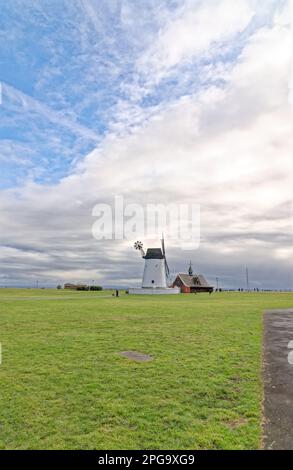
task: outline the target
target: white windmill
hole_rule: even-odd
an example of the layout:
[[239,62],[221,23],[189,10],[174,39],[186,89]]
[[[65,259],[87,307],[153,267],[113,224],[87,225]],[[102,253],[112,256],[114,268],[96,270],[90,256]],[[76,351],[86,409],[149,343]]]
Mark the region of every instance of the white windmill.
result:
[[161,248],[150,248],[145,252],[143,248],[143,244],[141,241],[137,241],[134,245],[135,249],[140,251],[142,257],[145,261],[142,283],[142,288],[129,289],[129,293],[134,294],[176,294],[181,291],[177,288],[168,288],[168,281],[170,272],[166,258],[164,236],[161,241]]

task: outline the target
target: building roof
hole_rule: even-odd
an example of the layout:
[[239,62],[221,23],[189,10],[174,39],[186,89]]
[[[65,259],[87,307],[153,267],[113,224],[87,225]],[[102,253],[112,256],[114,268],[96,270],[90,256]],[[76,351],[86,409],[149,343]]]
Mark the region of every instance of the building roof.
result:
[[183,284],[187,287],[204,287],[208,288],[211,287],[203,275],[199,274],[190,275],[188,274],[178,274]]
[[85,284],[76,284],[70,283],[66,283],[65,282],[64,287],[87,287],[87,285]]
[[149,248],[147,251],[145,256],[143,257],[146,259],[164,259],[164,256],[162,252],[161,248]]

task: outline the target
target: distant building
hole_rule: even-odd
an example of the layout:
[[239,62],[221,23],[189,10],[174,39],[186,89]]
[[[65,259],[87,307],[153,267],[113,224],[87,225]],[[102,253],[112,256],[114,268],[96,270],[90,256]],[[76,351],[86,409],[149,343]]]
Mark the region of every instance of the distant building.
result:
[[64,285],[64,289],[73,290],[87,290],[88,288],[88,286],[84,284],[77,284],[67,283]]
[[212,293],[214,289],[208,282],[205,277],[201,274],[193,274],[192,266],[190,262],[188,274],[178,274],[173,284],[173,287],[179,287],[182,293],[187,293],[185,294],[194,293],[204,293],[202,292]]

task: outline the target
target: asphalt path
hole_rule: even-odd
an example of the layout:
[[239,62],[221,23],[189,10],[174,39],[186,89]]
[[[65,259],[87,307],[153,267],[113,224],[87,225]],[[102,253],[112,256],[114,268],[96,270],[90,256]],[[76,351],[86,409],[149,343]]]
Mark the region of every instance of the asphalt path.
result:
[[278,450],[293,450],[293,308],[288,310],[280,310],[268,311],[264,313],[264,348],[263,352],[264,364],[264,403],[263,446],[265,449]]
[[0,297],[0,302],[3,301],[15,301],[15,300],[19,301],[28,300],[26,301],[35,300],[85,300],[89,300],[99,298],[109,298],[113,296],[111,295],[95,295],[97,296],[92,295],[87,297],[86,295],[84,296],[70,296],[66,297],[58,296],[45,296],[17,297]]

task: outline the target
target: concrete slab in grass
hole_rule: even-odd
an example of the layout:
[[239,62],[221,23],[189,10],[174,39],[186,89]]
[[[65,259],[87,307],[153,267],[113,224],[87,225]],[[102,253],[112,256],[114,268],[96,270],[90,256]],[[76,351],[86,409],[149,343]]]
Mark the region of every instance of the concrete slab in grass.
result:
[[153,360],[153,357],[136,351],[124,351],[126,352],[121,352],[120,355],[128,359],[135,361],[141,362],[145,362]]

